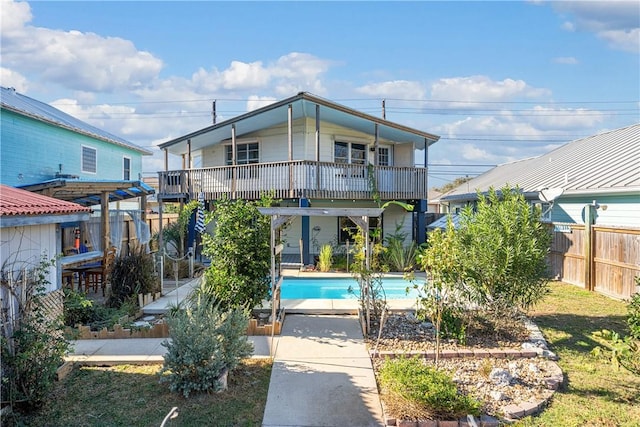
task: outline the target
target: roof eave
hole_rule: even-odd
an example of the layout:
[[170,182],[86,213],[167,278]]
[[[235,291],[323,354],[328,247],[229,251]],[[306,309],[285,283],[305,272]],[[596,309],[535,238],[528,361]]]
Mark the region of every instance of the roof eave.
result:
[[320,105],[382,125],[391,127],[395,129],[424,137],[427,141],[429,146],[440,140],[440,136],[421,131],[360,112],[351,108],[341,105],[305,92],[301,92],[296,95],[243,114],[185,135],[171,140],[158,145],[159,149],[165,149],[214,130],[220,128],[239,122],[271,110],[276,109],[291,103],[299,101],[308,101]]

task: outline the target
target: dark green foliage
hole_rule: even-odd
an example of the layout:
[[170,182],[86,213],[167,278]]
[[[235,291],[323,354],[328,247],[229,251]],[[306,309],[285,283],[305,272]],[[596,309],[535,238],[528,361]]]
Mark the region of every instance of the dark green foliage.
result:
[[463,210],[459,228],[456,233],[459,240],[458,249],[462,252],[458,259],[461,270],[461,278],[472,301],[495,313],[496,316],[515,315],[519,309],[526,310],[542,298],[548,291],[547,255],[550,247],[551,235],[549,231],[541,222],[539,208],[531,208],[518,188],[505,187],[498,192],[491,188],[487,197],[479,193],[477,208],[475,212],[469,207]]
[[107,306],[117,308],[127,301],[135,300],[137,294],[141,294],[154,293],[160,291],[159,286],[159,279],[154,271],[154,260],[152,255],[146,253],[144,246],[139,246],[131,251],[130,255],[116,258],[111,275],[111,292],[107,302]]
[[1,359],[2,381],[0,385],[0,393],[2,400],[8,402],[15,411],[28,410],[40,405],[49,395],[53,388],[57,369],[63,362],[63,358],[70,346],[62,336],[62,324],[60,319],[51,319],[44,311],[43,301],[47,283],[47,272],[54,263],[43,258],[40,263],[33,271],[27,272],[27,280],[23,281],[26,288],[23,293],[19,288],[11,286],[3,280],[2,285],[7,294],[13,295],[19,302],[14,318],[3,320],[1,343]]
[[415,242],[410,240],[407,245],[408,233],[401,231],[403,230],[404,218],[401,223],[396,225],[395,233],[389,234],[385,237],[385,248],[383,254],[383,260],[390,271],[402,272],[413,271],[416,263],[416,251],[417,247]]
[[254,347],[247,339],[248,313],[238,308],[227,311],[223,311],[206,299],[200,299],[184,310],[176,310],[167,318],[171,341],[162,342],[167,349],[161,375],[161,382],[168,382],[171,391],[182,393],[187,398],[192,392],[213,391],[220,391],[224,385],[220,382],[222,372],[234,370],[241,360],[251,355]]
[[79,324],[85,325],[91,322],[94,318],[95,309],[93,301],[87,298],[85,294],[83,293],[68,289],[64,289],[64,325],[74,327]]
[[397,358],[399,359],[386,360],[380,370],[378,377],[382,391],[418,405],[431,414],[433,418],[448,419],[455,419],[469,414],[478,415],[482,404],[473,398],[458,392],[456,384],[448,374],[426,365],[419,358]]
[[271,255],[270,246],[270,217],[259,213],[256,206],[271,206],[272,200],[264,197],[260,202],[255,203],[242,200],[219,200],[210,218],[214,223],[213,235],[203,234],[203,252],[212,262],[205,272],[205,280],[196,294],[216,300],[222,310],[231,307],[240,307],[252,309],[269,296]]

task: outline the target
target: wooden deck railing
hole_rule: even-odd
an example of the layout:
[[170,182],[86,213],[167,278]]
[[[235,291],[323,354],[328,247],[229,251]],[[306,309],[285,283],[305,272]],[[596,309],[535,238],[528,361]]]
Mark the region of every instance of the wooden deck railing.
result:
[[374,166],[309,161],[294,161],[290,162],[280,162],[159,172],[159,197],[164,200],[182,198],[192,199],[202,192],[207,200],[214,200],[226,196],[233,199],[238,198],[249,200],[257,199],[265,192],[274,191],[276,198],[296,198],[300,197],[330,199],[371,199],[374,187],[382,200],[423,199],[427,197],[427,170],[423,168]]

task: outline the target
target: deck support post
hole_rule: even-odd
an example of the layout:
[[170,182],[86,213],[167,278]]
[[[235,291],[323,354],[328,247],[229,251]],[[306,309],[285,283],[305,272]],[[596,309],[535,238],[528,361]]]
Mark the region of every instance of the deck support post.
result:
[[417,246],[422,244],[426,242],[426,221],[427,203],[427,199],[419,199],[415,205],[414,210],[417,214],[416,219],[416,235],[415,237]]
[[[310,220],[309,216],[302,216],[301,219],[302,228],[301,232],[302,236],[302,251],[303,265],[307,265],[311,264],[310,249]],[[303,197],[299,199],[299,207],[306,208],[310,206],[309,200]]]

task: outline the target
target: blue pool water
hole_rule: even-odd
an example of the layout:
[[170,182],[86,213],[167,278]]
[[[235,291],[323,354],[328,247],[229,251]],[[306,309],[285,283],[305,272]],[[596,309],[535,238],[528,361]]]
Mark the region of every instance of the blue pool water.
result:
[[[356,292],[359,289],[357,281],[353,278],[299,278],[285,277],[281,286],[281,299],[357,299],[356,295],[350,294],[348,290],[351,285]],[[416,298],[416,292],[412,287],[411,283],[401,278],[384,278],[382,283],[387,299],[412,299]],[[406,293],[407,286],[411,288],[409,294]]]

